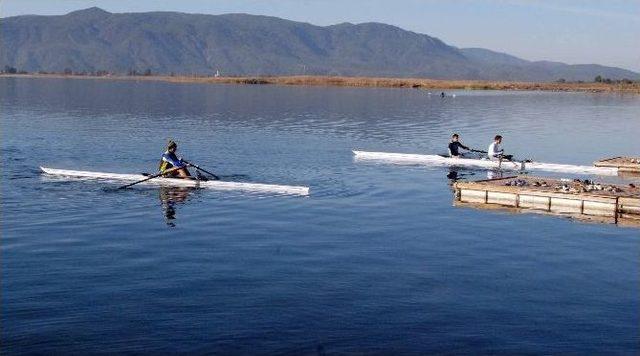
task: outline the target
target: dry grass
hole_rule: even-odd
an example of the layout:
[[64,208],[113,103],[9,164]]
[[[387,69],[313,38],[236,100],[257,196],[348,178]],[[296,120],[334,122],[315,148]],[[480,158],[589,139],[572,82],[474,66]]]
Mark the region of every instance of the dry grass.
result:
[[523,90],[546,91],[597,92],[619,92],[640,94],[640,82],[635,82],[630,84],[620,83],[590,83],[524,82],[489,81],[465,80],[439,80],[416,78],[391,78],[357,77],[317,76],[278,76],[256,77],[210,77],[188,76],[91,76],[48,74],[32,74],[12,75],[5,74],[1,76],[14,77],[88,79],[113,80],[160,81],[179,83],[247,84],[297,85],[322,86],[373,87],[408,88],[452,90],[456,89],[477,90]]

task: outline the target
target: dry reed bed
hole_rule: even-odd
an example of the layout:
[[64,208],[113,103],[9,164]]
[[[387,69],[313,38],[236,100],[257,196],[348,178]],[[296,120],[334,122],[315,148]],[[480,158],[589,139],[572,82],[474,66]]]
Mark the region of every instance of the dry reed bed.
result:
[[229,84],[261,84],[284,85],[334,86],[357,87],[376,87],[457,90],[463,89],[470,90],[522,90],[547,91],[598,92],[619,92],[640,94],[640,83],[585,83],[535,82],[482,81],[474,80],[439,80],[416,78],[351,77],[333,76],[274,76],[252,77],[215,77],[193,76],[112,76],[65,75],[55,74],[27,74],[15,75],[4,74],[1,77],[56,78],[118,80],[155,81],[162,81],[178,83],[206,83]]

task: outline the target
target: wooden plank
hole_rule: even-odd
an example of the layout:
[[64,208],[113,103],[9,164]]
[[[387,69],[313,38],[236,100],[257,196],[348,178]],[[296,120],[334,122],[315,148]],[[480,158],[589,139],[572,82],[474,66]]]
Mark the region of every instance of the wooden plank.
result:
[[475,203],[486,203],[486,192],[487,191],[483,190],[460,189],[460,201],[464,202]]
[[609,216],[614,217],[616,213],[617,208],[616,203],[614,198],[609,202],[597,202],[593,201],[583,200],[583,205],[582,214],[588,215],[603,216]]
[[504,192],[498,192],[487,190],[487,204],[496,204],[517,207],[517,198],[518,194],[511,192],[506,193]]
[[620,215],[629,218],[636,219],[640,219],[640,198],[622,197],[618,199],[618,207],[617,209]]
[[519,201],[519,207],[524,208],[539,210],[548,210],[550,205],[550,197],[541,196],[528,194],[520,194]]
[[561,198],[555,197],[551,197],[551,201],[550,210],[552,212],[563,214],[580,214],[582,209],[582,200],[578,199]]

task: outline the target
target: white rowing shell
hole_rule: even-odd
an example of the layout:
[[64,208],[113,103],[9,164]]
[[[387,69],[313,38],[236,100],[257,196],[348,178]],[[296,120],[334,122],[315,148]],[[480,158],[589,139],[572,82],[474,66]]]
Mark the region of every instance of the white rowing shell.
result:
[[[522,170],[523,166],[522,162],[514,161],[515,162],[503,161],[501,163],[487,159],[479,159],[463,158],[445,157],[437,155],[429,155],[377,152],[358,151],[353,150],[356,160],[370,160],[385,161],[390,163],[403,164],[415,164],[476,167],[481,168],[497,168],[517,171]],[[611,175],[618,175],[618,168],[560,164],[536,162],[526,162],[524,165],[524,170],[535,170],[556,172],[582,174]]]
[[[220,181],[200,181],[187,179],[169,178],[154,178],[139,184],[148,184],[187,187],[195,187],[222,190],[235,190],[260,192],[295,195],[309,195],[309,187],[265,184],[240,182]],[[79,178],[101,179],[133,182],[147,178],[146,176],[139,174],[125,174],[84,171],[66,170],[40,167],[44,173],[57,176]]]

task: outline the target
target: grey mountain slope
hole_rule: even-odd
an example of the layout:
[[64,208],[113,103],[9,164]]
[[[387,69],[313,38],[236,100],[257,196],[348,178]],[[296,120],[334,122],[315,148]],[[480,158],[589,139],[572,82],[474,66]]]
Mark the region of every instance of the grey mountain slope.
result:
[[509,55],[482,49],[461,49],[448,45],[436,38],[380,23],[351,24],[347,23],[324,27],[272,17],[241,14],[211,15],[159,12],[113,14],[97,8],[90,8],[59,16],[20,16],[0,19],[0,34],[1,38],[0,65],[8,65],[29,71],[63,71],[66,67],[78,71],[106,70],[123,74],[131,70],[143,71],[149,68],[153,73],[210,74],[219,69],[223,75],[282,75],[305,74],[364,76],[426,77],[441,79],[472,79],[548,81],[563,78],[570,80],[591,80],[597,75],[618,79],[622,78],[639,79],[640,74],[618,68],[590,65],[568,65],[560,63],[526,61]]
[[460,50],[463,54],[467,58],[476,62],[499,64],[510,65],[525,65],[531,62],[505,53],[493,51],[487,49],[479,48],[461,48]]

